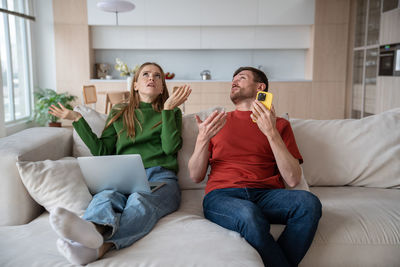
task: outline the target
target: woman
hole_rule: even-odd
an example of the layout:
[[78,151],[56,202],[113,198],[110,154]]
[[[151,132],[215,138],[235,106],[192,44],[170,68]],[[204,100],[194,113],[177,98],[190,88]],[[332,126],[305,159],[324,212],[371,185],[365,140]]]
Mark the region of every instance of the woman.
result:
[[124,195],[114,190],[105,190],[95,195],[82,218],[69,211],[59,207],[50,213],[50,222],[52,227],[60,237],[57,241],[58,250],[73,264],[85,264],[100,258],[111,249],[120,249],[130,245],[148,233],[160,218],[174,211],[179,207],[180,195],[176,174],[178,170],[177,153],[181,146],[181,132],[182,114],[178,106],[185,102],[191,92],[189,86],[180,87],[169,97],[163,70],[157,63],[144,63],[135,74],[130,94],[129,103],[117,105],[111,111],[101,137],[97,138],[81,115],[77,112],[67,109],[59,103],[60,107],[52,106],[49,113],[60,118],[72,120],[74,128],[88,147],[93,155],[126,154],[141,154],[148,178],[150,182],[165,182],[164,186],[152,193],[134,193],[130,195]]

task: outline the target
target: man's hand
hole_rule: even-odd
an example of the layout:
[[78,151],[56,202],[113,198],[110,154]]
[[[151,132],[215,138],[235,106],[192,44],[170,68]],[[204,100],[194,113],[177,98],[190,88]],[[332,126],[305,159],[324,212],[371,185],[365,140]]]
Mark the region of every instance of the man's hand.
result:
[[226,121],[226,117],[227,115],[224,111],[220,112],[216,110],[207,118],[203,121],[196,114],[196,119],[199,130],[198,139],[200,139],[204,141],[208,141],[220,131],[223,127]]
[[54,105],[51,105],[50,109],[49,107],[49,114],[50,114],[59,118],[64,119],[77,121],[83,116],[79,113],[65,108],[59,101],[58,104],[60,107],[60,108]]
[[164,104],[164,110],[173,110],[174,108],[179,106],[185,102],[189,96],[192,90],[191,90],[189,85],[185,85],[180,87],[172,93],[172,95],[168,98]]
[[210,139],[218,133],[222,129],[225,124],[227,115],[224,111],[220,112],[215,110],[212,114],[203,121],[196,115],[196,119],[199,130],[194,151],[188,162],[188,166],[190,178],[196,183],[203,181],[207,171],[208,163],[210,155],[210,151],[208,150]]
[[267,137],[271,136],[276,133],[276,115],[275,110],[273,105],[271,106],[271,110],[269,110],[260,102],[256,100],[257,101],[254,101],[251,109],[252,113],[251,115],[250,115],[253,120],[255,120],[259,128]]

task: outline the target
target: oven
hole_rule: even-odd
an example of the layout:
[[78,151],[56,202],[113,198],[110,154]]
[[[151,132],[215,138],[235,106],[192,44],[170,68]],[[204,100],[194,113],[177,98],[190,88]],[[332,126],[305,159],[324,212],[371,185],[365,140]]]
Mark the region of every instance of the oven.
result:
[[390,45],[385,45],[380,47],[379,64],[379,76],[400,76],[400,44],[392,44]]

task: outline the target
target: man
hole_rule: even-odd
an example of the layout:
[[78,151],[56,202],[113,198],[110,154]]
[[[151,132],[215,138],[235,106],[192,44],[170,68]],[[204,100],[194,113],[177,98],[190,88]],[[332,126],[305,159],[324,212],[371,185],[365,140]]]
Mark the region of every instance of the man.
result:
[[[212,166],[207,184],[203,207],[205,217],[223,227],[238,232],[257,250],[266,266],[297,266],[305,255],[313,240],[321,214],[321,203],[315,195],[306,191],[298,190],[285,190],[284,182],[292,188],[299,183],[302,174],[300,165],[303,160],[298,150],[290,124],[286,119],[276,117],[274,107],[269,110],[260,102],[255,100],[257,91],[268,91],[268,79],[262,71],[251,67],[243,67],[234,72],[230,97],[236,108],[234,112],[215,112],[203,121],[196,117],[199,131],[194,151],[189,161],[189,168],[191,179],[198,183],[204,179],[209,162]],[[285,229],[276,242],[270,233],[270,224],[286,224]]]

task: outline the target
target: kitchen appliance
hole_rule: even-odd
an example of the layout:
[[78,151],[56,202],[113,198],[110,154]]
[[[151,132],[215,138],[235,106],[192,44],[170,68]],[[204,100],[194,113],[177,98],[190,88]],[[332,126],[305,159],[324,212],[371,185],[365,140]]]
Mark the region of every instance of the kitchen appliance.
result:
[[200,75],[203,81],[204,80],[211,80],[211,72],[208,70],[203,70],[200,74]]
[[395,44],[385,45],[380,47],[379,66],[379,76],[400,76],[400,44],[398,43],[399,44]]

